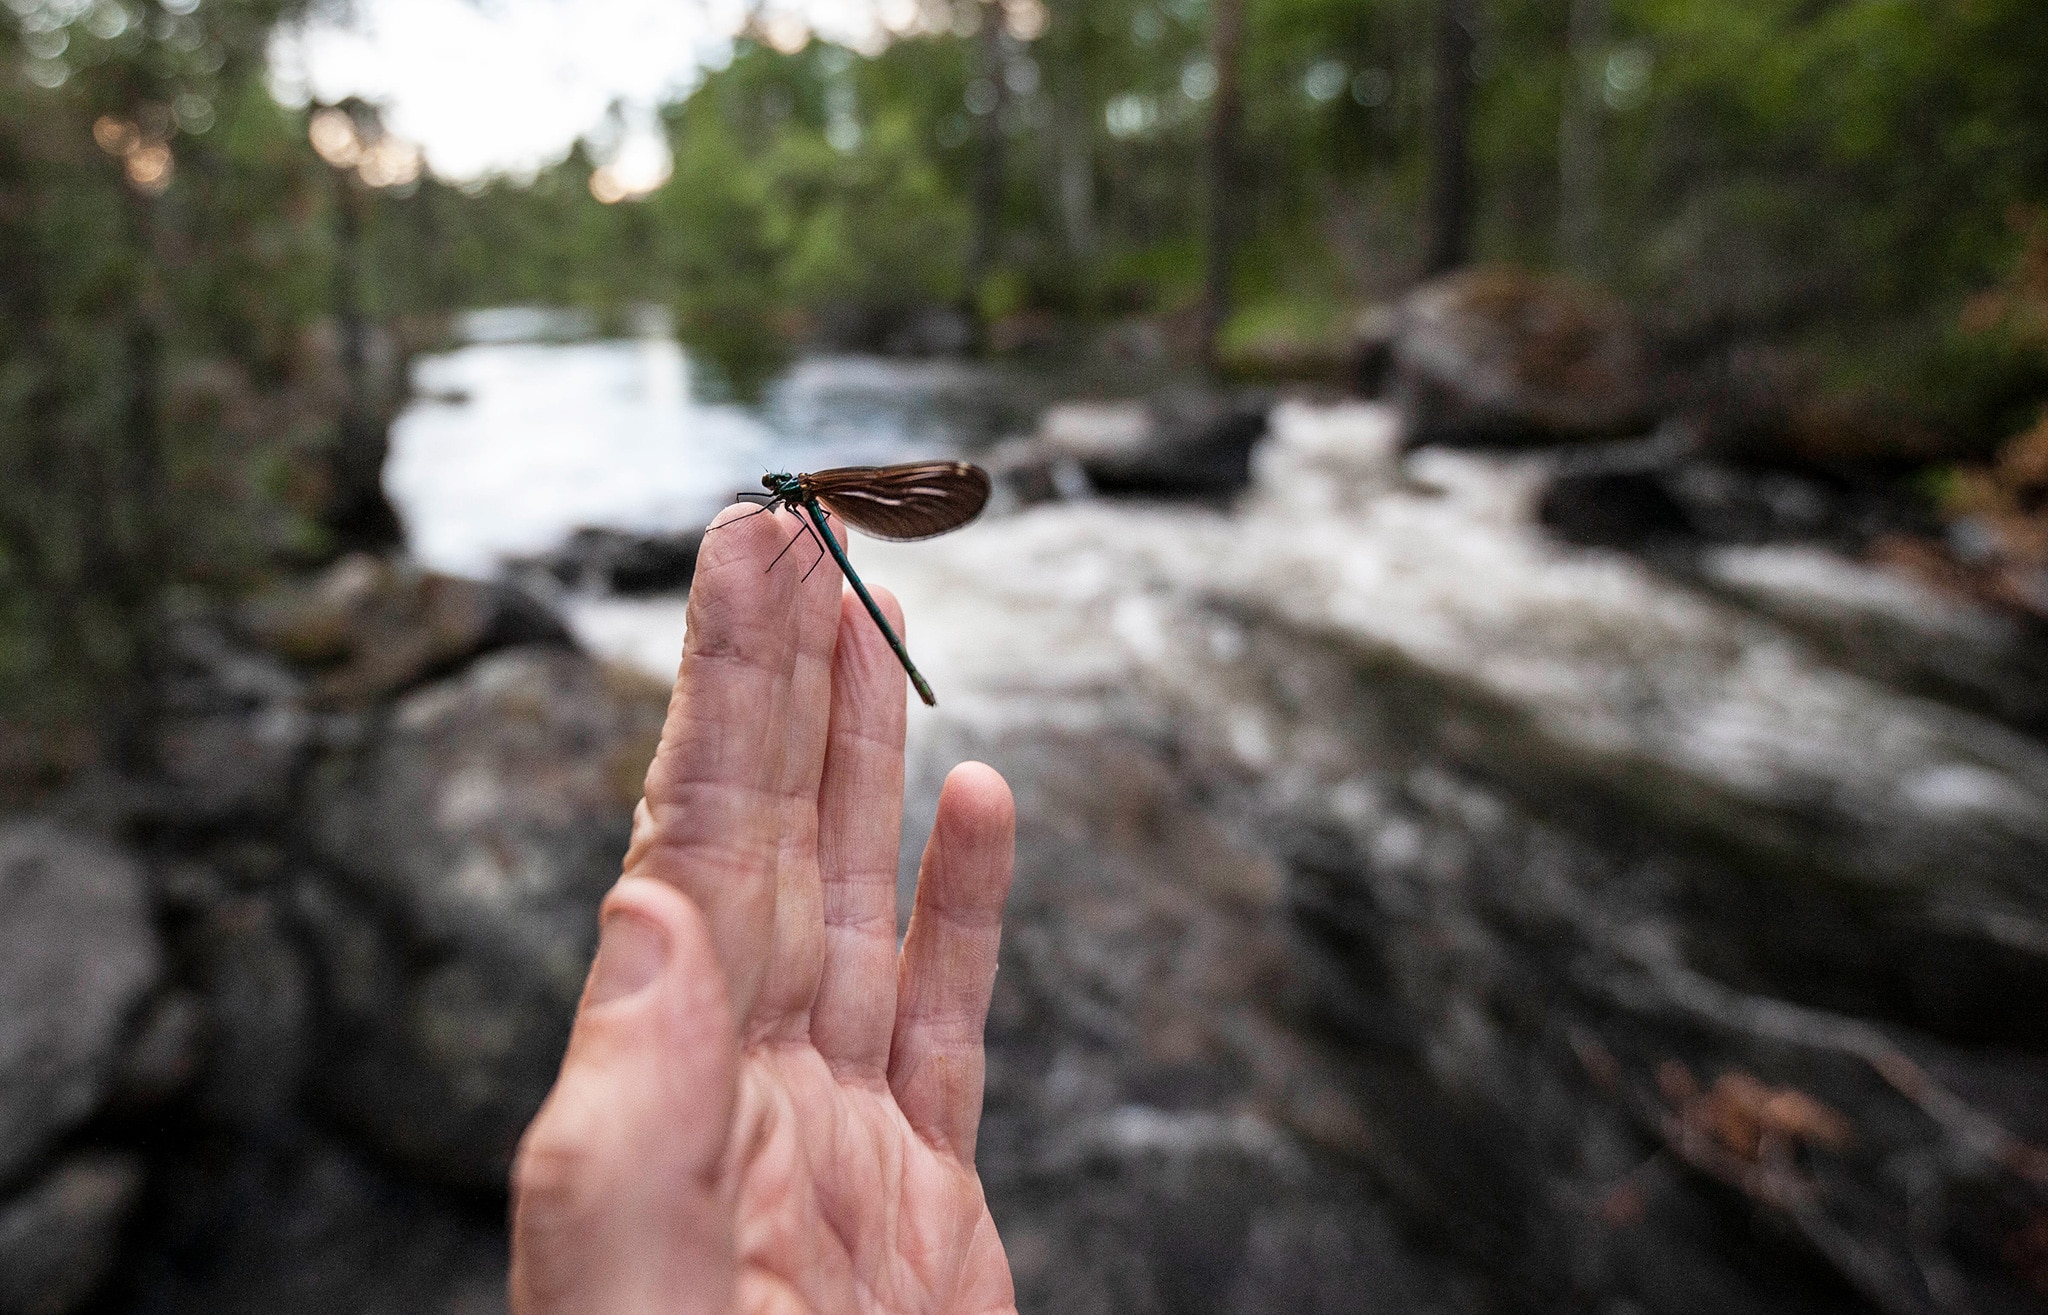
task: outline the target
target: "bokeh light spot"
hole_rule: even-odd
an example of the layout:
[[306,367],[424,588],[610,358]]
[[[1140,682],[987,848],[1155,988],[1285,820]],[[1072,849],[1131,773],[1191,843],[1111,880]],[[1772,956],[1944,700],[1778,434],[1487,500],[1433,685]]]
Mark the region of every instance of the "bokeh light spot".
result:
[[337,168],[353,168],[361,158],[363,148],[352,119],[345,111],[328,107],[315,113],[309,123],[308,135],[311,144],[324,161]]

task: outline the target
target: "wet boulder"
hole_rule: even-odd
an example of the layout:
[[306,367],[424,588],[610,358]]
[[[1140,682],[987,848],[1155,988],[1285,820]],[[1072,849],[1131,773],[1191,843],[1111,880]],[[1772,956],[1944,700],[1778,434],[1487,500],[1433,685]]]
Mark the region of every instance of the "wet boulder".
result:
[[975,336],[975,327],[972,318],[954,306],[928,305],[919,307],[901,316],[900,321],[889,328],[882,338],[882,349],[890,355],[914,357],[959,356],[971,349]]
[[1636,549],[1674,545],[1697,548],[1710,544],[1760,545],[1803,541],[1857,553],[1888,534],[1924,532],[1930,525],[1919,498],[1894,481],[1857,475],[1811,463],[1733,460],[1709,423],[1697,417],[1666,420],[1645,438],[1569,446],[1541,454],[1544,483],[1536,518],[1568,543]]
[[1546,490],[1539,509],[1539,519],[1564,541],[1585,546],[1610,546],[1641,549],[1690,538],[1696,530],[1683,502],[1671,491],[1662,473],[1642,470],[1600,470],[1573,473],[1554,480]]
[[990,474],[993,486],[992,504],[995,509],[1002,510],[1086,497],[1093,491],[1085,471],[1074,458],[1056,454],[1031,439],[1021,437],[1006,441],[979,457],[979,462]]
[[520,648],[482,658],[456,677],[417,690],[397,703],[380,731],[357,749],[319,765],[309,786],[306,825],[321,870],[297,883],[294,912],[313,948],[322,1026],[310,1096],[382,1151],[451,1182],[501,1186],[517,1139],[552,1081],[594,944],[597,904],[618,873],[644,771],[658,741],[667,690],[560,648]]
[[1370,1133],[1354,1116],[1338,1069],[1294,1032],[1287,1008],[1293,951],[1284,871],[1195,806],[1184,783],[1141,736],[1067,733],[1040,727],[993,735],[942,726],[925,729],[911,761],[911,810],[925,821],[946,768],[963,756],[985,757],[1015,785],[1019,808],[1017,861],[989,1024],[986,1098],[975,1158],[1018,1285],[1019,1309],[1096,1312],[1225,1311],[1242,1314],[1453,1309],[1447,1268],[1400,1237],[1389,1203],[1359,1163]]
[[1890,686],[1960,706],[2035,733],[2048,729],[2048,632],[1959,590],[1941,588],[1884,559],[1860,560],[1813,545],[1722,546],[1702,554],[1696,565],[1702,582],[1777,621],[1837,663]]
[[0,1315],[64,1315],[82,1307],[114,1270],[124,1225],[145,1183],[143,1168],[136,1156],[117,1153],[85,1153],[65,1161],[16,1196],[0,1202]]
[[499,1315],[506,1310],[506,1233],[504,1207],[488,1195],[438,1189],[311,1127],[297,1127],[269,1137],[180,1144],[160,1155],[152,1167],[160,1209],[149,1211],[125,1260],[127,1271],[148,1279],[142,1307],[166,1315],[268,1315],[272,1312],[350,1312],[354,1315],[416,1315],[420,1312]]
[[1049,469],[1078,468],[1093,491],[1107,495],[1162,498],[1212,498],[1234,496],[1250,483],[1252,451],[1266,431],[1267,399],[1257,396],[1227,396],[1190,392],[1165,394],[1147,401],[1066,403],[1050,408],[1042,418],[1034,443]]
[[688,591],[704,531],[695,530],[674,534],[651,534],[596,527],[578,528],[563,544],[546,554],[511,563],[513,573],[539,576],[551,588],[594,594],[637,596]]
[[2039,423],[2006,444],[1989,467],[1964,473],[1952,501],[1959,516],[1951,538],[1964,550],[1982,580],[1981,591],[2000,603],[2048,623],[2048,416]]
[[548,609],[516,588],[436,573],[401,559],[358,554],[343,559],[311,582],[258,600],[245,611],[243,626],[258,645],[308,674],[310,701],[324,707],[363,707],[449,672],[481,654],[520,644],[570,644],[566,629]]
[[201,906],[181,911],[175,944],[205,1039],[188,1091],[188,1111],[211,1126],[262,1136],[295,1118],[312,1061],[315,1035],[311,964],[289,906],[289,892],[281,886],[267,889],[215,888]]
[[1408,411],[1410,445],[1522,446],[1623,436],[1646,429],[1654,416],[1651,360],[1642,336],[1624,307],[1611,296],[1572,281],[1507,267],[1484,267],[1455,274],[1417,290],[1400,307],[1392,352],[1395,396]]
[[1394,349],[1399,336],[1401,318],[1394,306],[1374,305],[1355,316],[1350,327],[1345,356],[1344,380],[1358,396],[1377,399],[1387,391],[1394,367]]
[[288,809],[294,784],[311,751],[317,726],[307,704],[306,682],[275,656],[238,641],[228,630],[209,621],[192,620],[171,628],[166,638],[156,685],[160,711],[155,726],[156,791],[150,802],[155,819],[175,827],[208,826],[256,819],[275,820]]
[[36,821],[0,824],[0,1181],[13,1181],[101,1106],[118,1074],[125,1034],[160,973],[160,958],[141,871],[133,858],[107,845]]

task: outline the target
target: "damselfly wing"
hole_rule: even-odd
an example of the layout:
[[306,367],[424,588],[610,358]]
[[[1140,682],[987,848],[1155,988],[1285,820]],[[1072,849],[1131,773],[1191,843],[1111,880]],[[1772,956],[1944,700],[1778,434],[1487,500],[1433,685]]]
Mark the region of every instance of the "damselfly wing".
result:
[[869,535],[886,540],[913,541],[946,533],[968,523],[980,513],[990,497],[990,478],[980,467],[957,460],[883,466],[846,467],[799,475],[800,497],[817,501],[827,511]]

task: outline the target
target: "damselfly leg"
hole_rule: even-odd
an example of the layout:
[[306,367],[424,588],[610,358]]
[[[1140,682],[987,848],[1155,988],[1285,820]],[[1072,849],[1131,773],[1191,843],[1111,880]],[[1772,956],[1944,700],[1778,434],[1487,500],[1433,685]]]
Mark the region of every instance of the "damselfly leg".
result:
[[[814,561],[812,567],[807,570],[800,583],[806,582],[826,557],[827,551],[823,543],[819,542],[819,555]],[[815,531],[812,538],[816,541],[817,537]],[[809,527],[807,520],[805,523],[807,530]],[[829,513],[820,513],[829,517]]]
[[798,511],[799,531],[764,569],[764,573],[771,571],[795,544],[807,535],[818,548],[818,555],[811,567],[806,570],[800,582],[806,582],[822,562],[827,554],[827,549],[820,539],[818,533],[800,511]]
[[764,570],[764,574],[772,570],[794,545],[810,531],[810,527],[800,519],[800,526],[799,531],[771,561]]
[[779,501],[768,495],[749,492],[742,492],[736,495],[736,500],[760,503],[756,510],[730,521],[708,527],[705,532],[707,534],[721,528],[726,528],[765,513],[771,513],[779,509]]

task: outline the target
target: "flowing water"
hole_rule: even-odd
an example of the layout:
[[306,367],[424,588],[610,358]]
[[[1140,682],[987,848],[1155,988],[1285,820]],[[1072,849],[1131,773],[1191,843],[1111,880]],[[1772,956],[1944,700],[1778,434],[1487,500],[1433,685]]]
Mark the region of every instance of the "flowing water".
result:
[[[567,312],[505,309],[473,313],[458,327],[463,346],[416,363],[413,402],[394,426],[385,484],[407,527],[411,550],[424,565],[454,574],[488,578],[510,559],[547,552],[582,526],[661,534],[702,526],[741,490],[758,489],[761,473],[974,454],[1029,429],[1046,401],[1067,391],[1106,386],[1071,374],[959,361],[826,356],[799,359],[754,406],[725,400],[716,374],[691,359],[657,317],[647,317],[629,337],[590,337],[588,323]],[[568,624],[590,650],[664,678],[673,672],[683,635],[682,598],[623,599],[577,595],[560,603]]]
[[772,386],[757,407],[720,400],[716,379],[691,359],[657,320],[621,339],[580,338],[576,318],[556,311],[504,310],[474,313],[461,325],[462,346],[416,364],[415,400],[395,425],[385,484],[407,525],[412,551],[426,566],[458,574],[489,576],[506,558],[545,552],[585,525],[662,534],[702,525],[740,489],[757,489],[762,472],[972,454],[1030,426],[1037,406],[1058,382],[1042,374],[973,363],[844,356],[801,359]]

